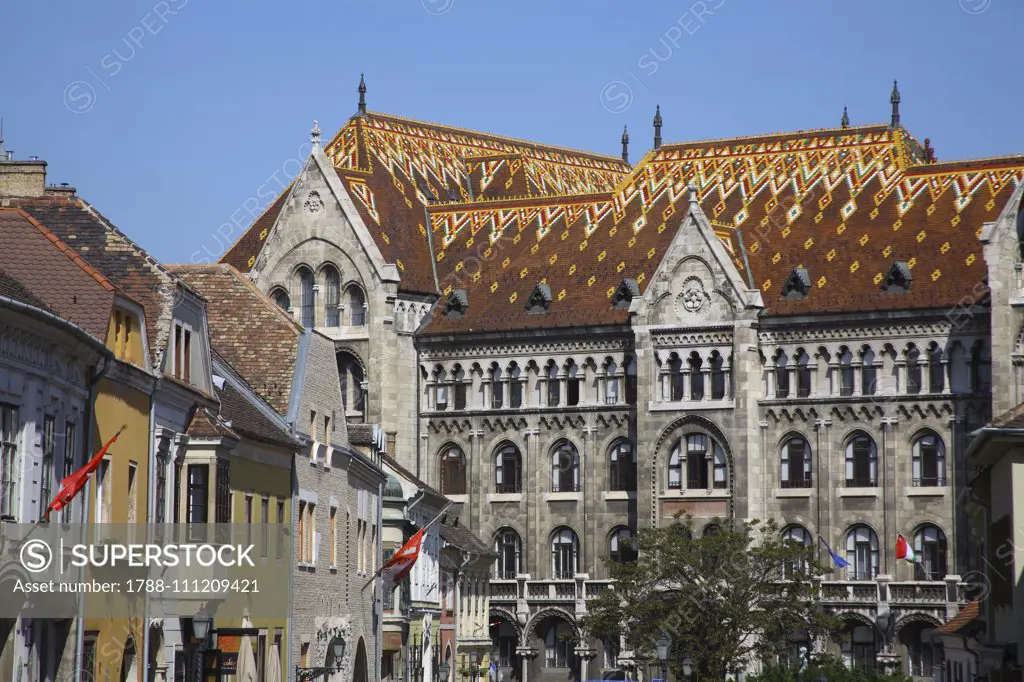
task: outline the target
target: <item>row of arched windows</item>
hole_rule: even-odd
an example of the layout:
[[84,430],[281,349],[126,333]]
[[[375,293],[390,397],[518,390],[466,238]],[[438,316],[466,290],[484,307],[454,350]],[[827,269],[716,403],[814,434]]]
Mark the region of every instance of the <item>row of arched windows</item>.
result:
[[[912,486],[946,486],[945,446],[943,441],[933,430],[923,430],[912,440]],[[845,487],[878,487],[879,475],[877,448],[874,439],[863,431],[856,431],[848,437],[844,445],[845,466],[844,473]],[[812,451],[809,443],[803,436],[796,434],[786,438],[780,448],[780,488],[808,488],[812,486]],[[670,467],[668,486],[672,486],[672,472]]]
[[[317,290],[317,277],[309,267],[303,265],[296,268],[289,287],[277,286],[271,290],[270,295],[277,304],[290,313],[293,309],[292,292],[298,292],[298,320],[303,326],[311,328],[320,325],[327,327],[350,326],[363,326],[366,322],[366,300],[362,288],[354,282],[349,283],[342,292],[340,273],[333,265],[325,264],[319,271],[319,296]],[[318,308],[323,312],[318,316]]]
[[[879,546],[877,534],[868,524],[855,524],[846,531],[841,550],[836,552],[849,564],[847,570],[848,578],[854,580],[873,580],[879,573]],[[911,535],[913,547],[917,560],[915,565],[916,579],[923,580],[943,580],[947,569],[947,542],[943,531],[933,524],[926,523],[919,526]],[[809,548],[814,544],[810,532],[802,526],[793,524],[783,528],[782,538]]]
[[[570,579],[580,571],[581,561],[579,539],[574,530],[565,526],[558,526],[551,532],[549,539],[551,579]],[[494,538],[494,548],[499,557],[495,565],[495,578],[500,579],[514,579],[516,575],[525,572],[521,538],[516,530],[504,526],[496,532]],[[623,563],[635,560],[637,556],[633,531],[625,526],[615,526],[608,535],[608,558],[614,562]]]
[[979,340],[968,350],[957,340],[946,351],[934,341],[923,349],[910,342],[899,353],[889,343],[877,353],[869,344],[858,349],[841,345],[834,353],[823,347],[811,354],[804,348],[798,347],[790,354],[784,349],[777,350],[769,360],[765,360],[766,394],[772,398],[785,398],[817,396],[862,396],[908,394],[935,394],[986,391],[989,385],[989,360],[983,343]]
[[448,367],[437,364],[429,374],[423,369],[426,410],[502,409],[529,406],[565,406],[634,403],[636,392],[635,362],[631,359],[624,365],[607,356],[600,365],[591,357],[581,365],[571,358],[560,364],[552,359],[543,365],[531,360],[522,367],[515,360],[503,366],[496,362],[484,367],[476,363],[467,369],[458,362]]
[[[564,439],[557,442],[550,450],[551,492],[577,492],[581,491],[580,468],[580,456],[576,446]],[[504,442],[494,450],[494,493],[522,493],[523,474],[521,450],[512,443]],[[637,471],[635,450],[627,439],[619,439],[608,450],[608,461],[610,489],[614,491],[635,491]],[[450,443],[442,448],[439,455],[440,491],[446,495],[463,495],[467,493],[467,462],[463,449]]]

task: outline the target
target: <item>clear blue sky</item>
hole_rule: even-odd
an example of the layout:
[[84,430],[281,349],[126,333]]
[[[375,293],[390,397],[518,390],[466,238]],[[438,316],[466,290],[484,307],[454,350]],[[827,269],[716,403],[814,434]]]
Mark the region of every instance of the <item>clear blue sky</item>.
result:
[[359,71],[366,71],[370,109],[609,154],[618,154],[623,123],[630,126],[634,161],[651,145],[651,119],[656,102],[662,104],[665,142],[835,126],[847,104],[853,124],[888,121],[891,80],[900,79],[902,122],[920,140],[930,138],[940,160],[1024,152],[1019,44],[1024,8],[1021,0],[863,0],[851,2],[719,0],[667,2],[592,0],[373,0],[355,3],[350,0],[105,0],[101,2],[6,2],[0,9],[0,109],[5,119],[6,144],[21,159],[34,154],[48,161],[50,182],[67,182],[160,260],[185,262],[215,257],[226,247],[216,231],[275,173],[296,172],[294,157],[316,118],[328,139],[355,110]]

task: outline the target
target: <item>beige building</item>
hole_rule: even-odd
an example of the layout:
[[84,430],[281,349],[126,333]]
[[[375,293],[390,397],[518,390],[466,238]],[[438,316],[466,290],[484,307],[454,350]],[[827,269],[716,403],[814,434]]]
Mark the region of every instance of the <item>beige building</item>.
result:
[[[460,520],[498,553],[490,588],[491,633],[502,667],[516,679],[590,679],[636,665],[614,642],[595,641],[577,629],[589,596],[609,586],[606,561],[630,561],[632,534],[685,511],[706,531],[714,518],[777,518],[787,536],[820,548],[820,536],[851,564],[826,576],[822,603],[847,623],[843,638],[827,645],[850,662],[929,677],[943,656],[926,633],[959,613],[969,590],[962,577],[974,569],[966,516],[957,504],[968,483],[966,439],[991,416],[991,380],[1000,370],[982,297],[988,259],[978,238],[984,225],[1012,205],[1024,173],[1024,157],[941,163],[900,124],[896,90],[889,123],[663,145],[658,115],[653,146],[634,167],[620,159],[369,112],[362,84],[357,112],[322,150],[315,126],[313,153],[296,181],[224,256],[292,314],[333,338],[349,421],[379,421],[395,446],[388,451],[403,467],[456,503]],[[896,560],[896,535],[904,534],[923,560],[917,568]]]

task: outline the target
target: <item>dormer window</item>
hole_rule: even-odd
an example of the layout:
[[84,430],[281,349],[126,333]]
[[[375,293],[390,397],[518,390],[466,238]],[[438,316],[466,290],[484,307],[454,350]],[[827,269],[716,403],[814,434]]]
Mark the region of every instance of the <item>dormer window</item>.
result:
[[783,285],[782,293],[782,297],[787,300],[800,300],[805,299],[811,288],[811,283],[808,271],[804,268],[794,268]]
[[192,329],[189,325],[179,322],[174,322],[174,336],[171,360],[172,364],[171,375],[186,383],[191,383],[191,369]]
[[910,289],[912,282],[912,275],[907,261],[894,261],[883,281],[882,288],[886,293],[895,294],[901,294],[906,293]]
[[447,319],[457,319],[462,317],[468,308],[468,295],[465,289],[452,290],[445,302],[443,310],[443,317]]
[[627,278],[623,278],[613,294],[611,299],[612,307],[615,309],[628,310],[634,297],[640,296],[639,285],[635,279]]
[[529,314],[541,314],[545,313],[549,310],[552,299],[550,286],[544,283],[536,284],[536,286],[528,299],[525,308]]

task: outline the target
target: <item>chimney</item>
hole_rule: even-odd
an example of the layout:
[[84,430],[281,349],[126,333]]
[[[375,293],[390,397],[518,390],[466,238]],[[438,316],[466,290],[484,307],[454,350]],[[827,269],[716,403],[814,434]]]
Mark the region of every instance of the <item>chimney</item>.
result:
[[46,183],[46,172],[47,162],[40,160],[14,160],[12,152],[6,152],[0,159],[0,197],[4,198],[15,197],[36,197],[41,196],[45,193]]

